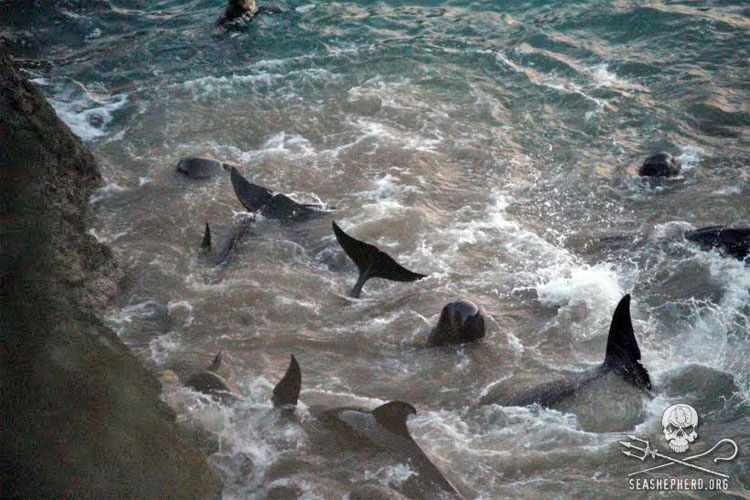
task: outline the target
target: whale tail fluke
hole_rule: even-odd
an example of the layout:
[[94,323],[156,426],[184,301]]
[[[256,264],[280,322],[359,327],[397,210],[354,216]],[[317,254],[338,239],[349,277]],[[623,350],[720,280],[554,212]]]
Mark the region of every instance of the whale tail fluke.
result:
[[212,248],[211,233],[209,224],[206,221],[205,226],[205,230],[203,239],[201,243],[201,249],[206,253],[210,252]]
[[233,165],[230,169],[230,178],[235,194],[242,205],[250,212],[255,212],[270,202],[273,198],[273,192],[263,187],[251,183],[244,178]]
[[294,355],[291,355],[290,363],[284,376],[276,386],[273,391],[272,400],[274,406],[296,406],[301,388],[301,371],[298,363]]
[[628,294],[621,299],[613,315],[609,333],[604,364],[605,367],[618,373],[628,382],[641,389],[650,390],[652,385],[647,369],[640,363],[641,355],[635,336],[630,315],[630,295]]
[[426,275],[411,271],[398,264],[395,260],[375,246],[356,239],[345,233],[333,220],[332,227],[337,240],[346,253],[359,269],[359,277],[350,295],[356,298],[360,295],[362,288],[367,280],[371,278],[380,278],[394,281],[411,282],[424,278]]

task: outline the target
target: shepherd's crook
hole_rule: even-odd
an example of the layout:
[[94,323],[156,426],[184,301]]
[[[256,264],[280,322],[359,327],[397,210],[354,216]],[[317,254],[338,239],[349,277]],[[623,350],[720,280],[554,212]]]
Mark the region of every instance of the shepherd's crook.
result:
[[[733,446],[734,450],[731,456],[727,457],[718,457],[713,459],[714,463],[718,463],[720,461],[729,461],[734,459],[738,453],[738,446],[734,440],[725,438],[720,440],[710,449],[702,453],[690,456],[685,458],[684,461],[689,461],[708,455],[723,444],[728,443]],[[670,466],[675,462],[669,462],[664,464],[629,474],[629,476],[652,471]]]
[[[632,452],[624,450],[622,452],[627,456],[639,459],[639,460],[644,461],[646,457],[650,455],[653,458],[659,457],[681,465],[724,478],[729,479],[728,475],[717,472],[695,465],[694,465],[682,460],[676,459],[660,453],[656,449],[652,449],[649,442],[631,435],[629,435],[628,438],[635,441],[639,441],[646,446],[642,448],[628,441],[619,441],[622,445],[629,449],[633,449],[644,453],[640,456]],[[646,471],[637,471],[628,475],[628,477],[639,474]]]

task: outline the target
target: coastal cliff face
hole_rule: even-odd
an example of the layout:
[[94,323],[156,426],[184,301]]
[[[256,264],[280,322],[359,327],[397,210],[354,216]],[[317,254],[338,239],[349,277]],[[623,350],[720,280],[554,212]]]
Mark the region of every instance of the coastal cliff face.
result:
[[113,261],[109,249],[87,234],[84,222],[88,196],[101,180],[93,156],[56,115],[38,90],[16,71],[4,50],[0,46],[0,161],[2,189],[2,310],[0,340],[0,398],[2,410],[0,472],[1,498],[216,498],[221,496],[221,484],[202,455],[185,441],[175,423],[175,415],[160,399],[160,386],[110,329],[101,322],[95,312],[116,292],[123,275]]

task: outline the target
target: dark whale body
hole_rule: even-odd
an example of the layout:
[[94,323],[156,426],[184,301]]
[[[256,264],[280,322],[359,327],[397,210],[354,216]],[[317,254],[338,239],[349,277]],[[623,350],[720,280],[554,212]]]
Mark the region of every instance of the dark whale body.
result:
[[229,0],[224,13],[219,17],[215,23],[216,27],[231,30],[236,30],[241,29],[258,14],[266,14],[283,13],[288,12],[288,9],[278,4],[262,6],[258,6],[255,0]]
[[228,169],[230,165],[213,159],[197,157],[188,157],[180,160],[177,165],[176,171],[189,178],[194,179],[207,179],[217,175]]
[[[417,412],[411,404],[399,401],[392,401],[371,410],[354,407],[325,408],[314,407],[309,410],[325,427],[360,444],[388,451],[406,459],[418,471],[421,484],[434,487],[454,498],[463,499],[461,495],[424,453],[411,436],[406,425],[407,418]],[[288,370],[273,392],[272,400],[275,406],[283,407],[292,412],[297,403],[301,388],[301,370],[293,355]]]
[[385,450],[405,459],[417,473],[417,490],[421,496],[430,490],[437,490],[442,494],[446,494],[452,498],[463,499],[463,497],[454,486],[432,462],[410,435],[406,422],[409,416],[418,413],[411,404],[400,401],[391,401],[371,410],[355,407],[342,407],[327,409],[312,407],[311,411],[325,426],[359,445]]
[[221,350],[214,358],[212,362],[205,370],[192,375],[186,380],[185,385],[193,389],[221,400],[231,400],[237,398],[237,387],[230,383],[216,372],[220,368],[222,361],[222,354]]
[[680,172],[681,166],[681,162],[669,153],[665,152],[658,152],[648,157],[640,167],[638,173],[640,176],[651,177],[672,177],[677,176]]
[[326,213],[319,204],[301,204],[282,194],[276,194],[272,191],[264,187],[251,183],[244,178],[235,167],[230,167],[230,177],[234,191],[239,201],[247,211],[254,213],[260,213],[267,218],[285,221],[302,221],[317,217]]
[[715,249],[720,251],[725,254],[740,260],[747,258],[750,251],[750,228],[728,228],[721,226],[714,226],[686,232],[684,236],[688,241],[698,244],[702,250],[707,251]]
[[496,391],[492,391],[480,400],[480,404],[497,404],[503,406],[525,406],[536,404],[541,406],[548,407],[572,395],[577,391],[590,383],[611,373],[616,374],[639,389],[646,390],[651,390],[651,381],[647,369],[640,363],[641,355],[634,333],[630,313],[630,295],[626,295],[619,303],[614,313],[610,328],[607,344],[605,360],[600,366],[579,374],[573,375],[567,378],[540,385],[528,391],[512,396],[504,396]]
[[411,282],[424,278],[426,275],[410,271],[399,264],[391,257],[380,250],[375,246],[356,239],[345,233],[333,220],[332,225],[336,239],[347,255],[358,266],[359,276],[357,281],[350,293],[351,297],[358,298],[365,283],[371,278],[380,278],[394,281]]
[[212,262],[217,265],[229,264],[234,258],[239,244],[248,237],[255,236],[252,230],[253,224],[253,219],[248,219],[241,222],[234,227],[226,240],[224,244],[215,255],[212,251],[212,235],[210,227],[208,223],[205,224],[205,229],[203,238],[200,246],[201,252],[209,258],[212,258]]
[[440,346],[472,342],[483,338],[485,334],[485,324],[483,315],[477,306],[468,300],[459,300],[448,304],[443,308],[437,324],[430,334],[427,342],[427,346]]
[[254,16],[258,13],[259,9],[255,0],[229,0],[226,9],[222,16],[218,18],[215,24],[217,27],[232,28],[238,28],[244,25],[248,22],[252,20]]

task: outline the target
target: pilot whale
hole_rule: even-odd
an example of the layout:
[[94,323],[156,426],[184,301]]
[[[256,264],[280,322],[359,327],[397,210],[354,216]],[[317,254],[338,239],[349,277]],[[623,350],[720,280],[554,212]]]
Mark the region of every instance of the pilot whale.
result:
[[658,152],[649,156],[640,167],[638,171],[638,175],[645,177],[673,177],[679,175],[681,168],[681,164],[680,160],[674,157],[670,153],[664,152]]
[[230,178],[236,196],[246,210],[253,213],[259,212],[267,218],[278,219],[284,221],[298,221],[307,220],[327,213],[320,204],[301,204],[282,194],[276,194],[272,191],[264,187],[251,183],[244,178],[235,167],[230,167]]
[[703,228],[693,231],[688,231],[684,235],[687,240],[698,245],[703,250],[708,251],[716,249],[725,254],[740,260],[744,260],[750,252],[750,228],[729,228],[722,226],[712,226]]
[[205,223],[204,235],[200,245],[201,252],[206,256],[212,256],[215,264],[219,265],[229,263],[236,256],[237,246],[246,238],[254,235],[252,229],[253,223],[253,219],[245,219],[234,227],[221,248],[214,254],[212,251],[212,234],[208,222]]
[[503,406],[525,406],[536,404],[541,406],[548,407],[572,395],[577,391],[588,384],[610,373],[616,374],[639,389],[646,390],[651,390],[651,381],[647,369],[640,363],[641,355],[634,333],[630,313],[630,294],[622,298],[615,310],[611,324],[607,343],[605,361],[597,367],[564,379],[542,384],[528,391],[512,396],[504,396],[497,391],[492,391],[480,400],[480,404],[497,404]]
[[197,157],[188,157],[180,160],[177,165],[176,171],[189,178],[194,179],[206,179],[213,177],[230,168],[232,164],[220,162],[214,159]]
[[485,333],[485,324],[483,315],[475,304],[467,300],[458,300],[444,306],[437,324],[431,331],[427,341],[427,346],[440,346],[473,342],[484,337]]
[[351,297],[358,298],[365,283],[371,278],[380,278],[394,281],[407,282],[415,281],[423,278],[428,275],[413,272],[400,265],[391,257],[373,245],[357,240],[346,233],[332,220],[332,226],[336,239],[347,255],[357,265],[359,272],[359,278],[350,293]]
[[222,400],[231,400],[236,398],[238,393],[237,387],[229,382],[217,373],[221,365],[223,352],[219,351],[215,356],[210,365],[203,371],[193,374],[186,380],[185,385],[203,393]]
[[[185,381],[185,385],[193,389],[221,400],[228,401],[236,400],[240,395],[237,386],[228,381],[217,373],[222,363],[223,352],[219,351],[210,365],[203,371],[193,374]],[[299,365],[295,357],[291,354],[291,359],[285,374],[273,390],[272,401],[274,407],[293,407],[297,405],[301,384],[301,374]]]
[[421,498],[425,498],[425,492],[434,489],[453,498],[464,499],[457,489],[434,464],[413,439],[407,427],[407,418],[418,413],[412,404],[401,401],[390,401],[371,410],[358,407],[342,407],[327,409],[314,407],[309,410],[327,427],[340,433],[353,442],[381,450],[385,450],[405,459],[416,472],[417,491]]
[[223,15],[218,18],[215,24],[217,28],[233,29],[237,29],[241,28],[254,18],[257,14],[272,13],[282,13],[287,12],[287,9],[279,5],[262,6],[258,6],[255,0],[228,0],[227,6]]
[[290,362],[284,376],[274,388],[272,395],[272,401],[275,408],[281,406],[293,409],[297,405],[301,387],[301,372],[300,367],[294,355],[290,355]]
[[[371,410],[355,407],[312,407],[309,412],[325,427],[351,441],[381,450],[389,451],[406,460],[418,473],[420,484],[426,487],[433,487],[456,498],[463,499],[461,495],[442,473],[430,460],[410,435],[407,425],[407,418],[417,413],[416,409],[410,404],[402,401],[391,401]],[[273,390],[272,400],[275,407],[281,406],[288,411],[293,411],[298,402],[301,386],[301,371],[296,359],[292,356],[288,370],[282,379]]]

